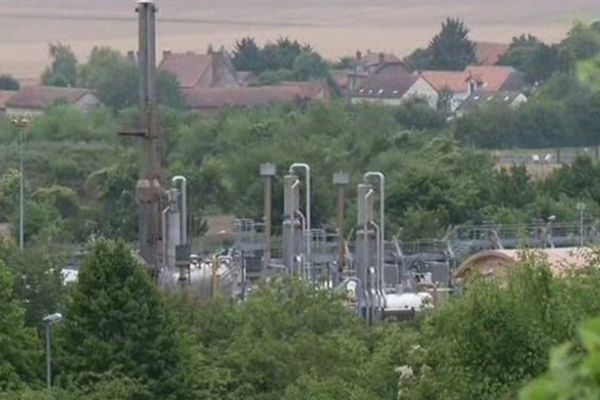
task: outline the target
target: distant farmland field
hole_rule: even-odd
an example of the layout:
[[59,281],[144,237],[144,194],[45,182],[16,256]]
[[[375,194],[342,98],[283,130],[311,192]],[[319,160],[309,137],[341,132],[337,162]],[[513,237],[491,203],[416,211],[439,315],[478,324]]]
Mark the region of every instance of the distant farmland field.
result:
[[[403,56],[415,47],[425,45],[427,41],[438,29],[440,21],[447,16],[457,16],[465,19],[477,40],[508,41],[515,34],[530,32],[550,41],[558,40],[576,19],[588,20],[600,17],[600,1],[594,0],[357,0],[157,0],[159,11],[159,44],[162,49],[204,51],[208,45],[231,47],[237,37],[251,35],[262,41],[287,35],[311,43],[319,51],[331,59],[360,49],[388,50]],[[80,57],[85,57],[94,45],[111,46],[124,50],[136,48],[135,0],[1,0],[0,5],[0,72],[10,72],[22,78],[37,77],[47,62],[47,43],[59,41],[71,45]]]

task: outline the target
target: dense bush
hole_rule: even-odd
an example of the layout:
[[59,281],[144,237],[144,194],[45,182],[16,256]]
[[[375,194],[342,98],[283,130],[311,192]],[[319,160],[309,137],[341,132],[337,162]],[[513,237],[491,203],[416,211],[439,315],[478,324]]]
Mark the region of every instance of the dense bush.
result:
[[[467,398],[488,399],[514,398],[524,384],[543,372],[548,361],[549,349],[575,336],[578,323],[584,319],[600,313],[600,300],[589,291],[600,282],[600,276],[597,271],[561,279],[553,278],[548,262],[538,255],[531,252],[519,268],[514,269],[505,283],[477,279],[469,284],[465,296],[436,313],[422,325],[419,341],[423,354],[419,356],[416,363],[408,363],[415,370],[415,378],[404,386],[406,399],[463,399]],[[591,260],[591,265],[596,265],[597,261]]]

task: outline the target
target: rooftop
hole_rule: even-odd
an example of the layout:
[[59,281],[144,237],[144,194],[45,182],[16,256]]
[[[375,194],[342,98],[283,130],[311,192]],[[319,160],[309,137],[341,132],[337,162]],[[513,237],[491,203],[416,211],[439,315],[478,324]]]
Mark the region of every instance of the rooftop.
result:
[[182,88],[192,88],[196,86],[201,79],[209,70],[212,64],[213,54],[201,54],[190,52],[184,53],[166,53],[164,56],[162,61],[159,66],[159,69],[170,73],[177,77]]
[[469,91],[469,73],[465,71],[422,71],[420,74],[438,93],[444,90],[448,90],[454,93],[465,93]]
[[227,107],[256,107],[263,106],[275,103],[282,103],[298,101],[315,100],[325,98],[327,89],[322,83],[295,82],[293,83],[284,83],[280,85],[252,87],[222,88],[199,88],[184,91],[185,104],[188,108],[195,109],[217,109]]
[[485,65],[493,65],[497,64],[504,55],[508,52],[510,45],[506,43],[488,42],[483,41],[475,42],[476,57],[480,64]]
[[44,86],[25,86],[8,98],[5,104],[6,107],[33,109],[45,109],[59,101],[63,101],[69,103],[74,103],[90,92],[91,94],[91,89],[79,88],[56,87]]
[[420,77],[408,72],[402,63],[398,62],[396,63],[389,63],[382,66],[374,73],[368,76],[360,85],[353,95],[356,97],[380,97],[387,98],[402,97],[415,83]]
[[523,88],[524,84],[522,76],[513,68],[509,66],[470,66],[465,69],[472,77],[478,81],[482,81],[485,84],[482,90],[495,92],[503,90],[508,91],[518,91]]

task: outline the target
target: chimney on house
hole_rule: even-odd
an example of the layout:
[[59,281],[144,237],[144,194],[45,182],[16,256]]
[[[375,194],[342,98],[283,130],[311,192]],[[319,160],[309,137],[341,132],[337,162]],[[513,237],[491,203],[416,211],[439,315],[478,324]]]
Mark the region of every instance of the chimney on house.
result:
[[164,50],[162,54],[163,56],[163,60],[167,58],[172,55],[172,51],[168,50]]
[[385,54],[382,52],[379,53],[379,59],[378,57],[379,63],[380,64],[384,64],[385,60]]
[[362,52],[360,51],[356,51],[356,61],[359,62],[362,60]]

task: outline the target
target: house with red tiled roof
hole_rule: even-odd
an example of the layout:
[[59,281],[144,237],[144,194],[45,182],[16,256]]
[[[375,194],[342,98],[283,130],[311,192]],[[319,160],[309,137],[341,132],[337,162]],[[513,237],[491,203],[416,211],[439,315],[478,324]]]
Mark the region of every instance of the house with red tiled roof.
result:
[[401,62],[390,62],[382,65],[376,70],[365,78],[362,81],[355,89],[351,91],[351,98],[353,103],[370,102],[392,105],[399,105],[406,101],[417,97],[425,100],[432,108],[436,108],[439,95],[435,88],[421,76],[409,73]]
[[487,93],[510,92],[522,92],[525,86],[522,74],[518,73],[514,68],[507,66],[469,66],[463,71],[423,71],[416,73],[424,78],[440,94],[445,91],[451,93],[450,110],[454,111],[459,108],[463,101],[476,92]]
[[471,87],[469,84],[470,76],[468,72],[464,71],[423,71],[417,75],[419,75],[431,85],[440,96],[445,92],[451,93],[450,104],[450,111],[456,110],[460,105],[471,93]]
[[45,86],[23,86],[5,101],[5,111],[7,116],[36,116],[43,115],[48,108],[54,105],[62,103],[71,105],[83,111],[87,111],[99,105],[101,103],[92,90],[84,88],[56,87]]
[[513,67],[507,66],[468,66],[465,71],[469,73],[476,90],[487,92],[510,91],[522,91],[526,85],[522,74],[516,71]]
[[200,54],[192,52],[178,53],[173,53],[169,51],[163,52],[163,58],[158,67],[159,70],[167,72],[177,77],[181,89],[186,90],[198,88],[233,87],[238,87],[243,85],[239,80],[238,74],[229,56],[224,49],[217,51],[210,51],[205,54]]
[[329,88],[325,83],[311,82],[283,82],[282,84],[270,86],[235,87],[223,88],[199,88],[183,90],[184,102],[187,109],[202,112],[207,112],[219,110],[225,108],[255,108],[278,104],[303,104],[316,101],[329,102],[332,97]]
[[507,43],[499,43],[493,42],[479,41],[475,43],[475,52],[477,61],[481,65],[485,65],[489,66],[498,64],[501,59],[508,51],[511,46]]

